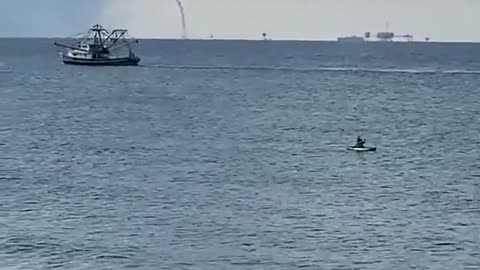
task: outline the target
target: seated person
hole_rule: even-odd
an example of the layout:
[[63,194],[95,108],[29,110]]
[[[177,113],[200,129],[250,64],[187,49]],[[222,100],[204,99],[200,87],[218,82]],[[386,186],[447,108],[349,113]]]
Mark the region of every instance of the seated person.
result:
[[355,147],[362,148],[364,148],[364,143],[365,145],[366,140],[361,138],[359,135],[357,138],[357,141]]

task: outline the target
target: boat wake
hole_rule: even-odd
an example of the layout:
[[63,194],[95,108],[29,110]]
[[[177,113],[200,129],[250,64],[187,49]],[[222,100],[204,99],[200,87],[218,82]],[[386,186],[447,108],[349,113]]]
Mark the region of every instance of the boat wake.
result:
[[330,67],[308,68],[283,67],[267,66],[217,66],[173,65],[154,65],[152,66],[144,66],[144,67],[168,69],[204,70],[228,70],[239,71],[243,70],[260,71],[278,71],[293,72],[306,73],[310,72],[314,73],[325,72],[352,73],[381,73],[404,74],[423,74],[427,75],[444,74],[469,74],[473,75],[477,74],[480,75],[480,70],[468,70],[454,69],[450,70],[430,69],[395,69],[373,68],[340,67]]
[[0,62],[0,73],[10,73],[11,71],[4,63]]

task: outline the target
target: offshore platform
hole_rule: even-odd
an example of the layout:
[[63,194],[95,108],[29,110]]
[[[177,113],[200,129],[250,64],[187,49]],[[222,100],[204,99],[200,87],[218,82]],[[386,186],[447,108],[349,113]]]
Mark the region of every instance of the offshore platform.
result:
[[360,36],[342,37],[337,38],[337,41],[344,42],[355,42],[378,41],[386,42],[401,41],[405,41],[410,42],[414,41],[414,37],[410,34],[406,34],[398,35],[393,32],[389,31],[389,25],[387,22],[386,29],[386,30],[382,32],[378,32],[375,36],[376,37],[372,37],[371,32],[365,32],[364,36],[362,37]]
[[[401,39],[405,40],[409,42],[413,41],[413,35],[408,34],[402,35],[397,35],[393,32],[390,32],[389,29],[389,24],[387,23],[386,27],[386,31],[377,33],[376,37],[378,41],[393,41],[396,39]],[[366,34],[366,39],[368,33],[368,38],[370,37],[370,33],[368,31]]]

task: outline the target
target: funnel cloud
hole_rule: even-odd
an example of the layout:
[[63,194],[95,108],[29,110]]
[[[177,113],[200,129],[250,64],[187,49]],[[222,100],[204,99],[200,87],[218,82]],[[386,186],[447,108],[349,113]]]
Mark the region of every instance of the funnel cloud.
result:
[[185,15],[183,5],[181,1],[180,0],[176,0],[176,2],[179,8],[181,14],[182,26],[182,36],[185,40],[187,37],[187,31]]

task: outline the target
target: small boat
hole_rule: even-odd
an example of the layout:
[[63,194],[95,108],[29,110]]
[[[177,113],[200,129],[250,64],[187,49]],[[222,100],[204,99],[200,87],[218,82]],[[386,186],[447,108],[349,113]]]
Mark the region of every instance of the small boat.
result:
[[371,152],[376,151],[376,147],[365,147],[349,146],[351,147],[347,147],[347,150],[359,152]]
[[[125,38],[128,30],[122,29],[116,29],[109,32],[101,26],[96,24],[89,30],[87,34],[83,36],[77,44],[69,45],[56,42],[53,45],[66,49],[66,53],[61,53],[64,64],[77,65],[108,66],[125,66],[138,65],[140,58],[134,54],[131,48],[129,40]],[[123,55],[119,54],[122,50],[126,53]],[[118,52],[115,56],[112,51]],[[138,43],[138,39],[133,41]]]

